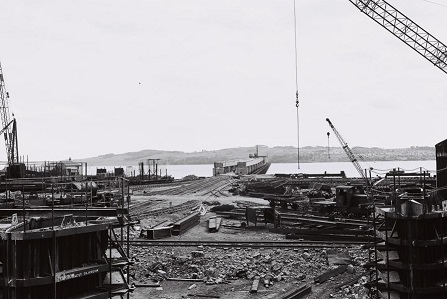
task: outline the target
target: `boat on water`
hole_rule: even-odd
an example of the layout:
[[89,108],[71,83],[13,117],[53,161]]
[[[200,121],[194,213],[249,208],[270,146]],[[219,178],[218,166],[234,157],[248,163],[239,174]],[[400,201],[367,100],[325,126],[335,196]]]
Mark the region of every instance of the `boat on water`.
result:
[[272,163],[268,162],[267,156],[263,156],[259,155],[258,146],[256,146],[256,154],[250,154],[249,158],[243,159],[238,159],[218,162],[214,162],[213,176],[229,173],[233,173],[239,175],[262,174],[266,174],[271,164]]

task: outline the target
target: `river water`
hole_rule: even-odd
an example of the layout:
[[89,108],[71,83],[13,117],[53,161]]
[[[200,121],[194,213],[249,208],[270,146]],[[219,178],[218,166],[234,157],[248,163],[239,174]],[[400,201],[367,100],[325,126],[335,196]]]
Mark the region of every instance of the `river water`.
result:
[[[306,173],[310,174],[333,173],[339,173],[343,170],[348,177],[358,177],[360,176],[351,162],[320,162],[316,163],[300,163],[299,168],[297,163],[272,163],[267,174],[278,174],[276,173],[289,174]],[[372,166],[371,177],[382,176],[388,171],[394,169],[392,168],[403,170],[406,172],[411,172],[430,171],[431,175],[435,175],[436,165],[436,160],[430,160],[426,161],[390,161],[368,162],[361,162],[362,168],[370,169]],[[158,173],[163,175],[167,174],[172,176],[176,179],[180,179],[188,175],[194,175],[204,177],[210,177],[213,173],[213,164],[204,164],[200,165],[158,165]],[[123,167],[127,176],[135,174],[139,175],[138,166],[134,165],[130,166],[116,166]],[[96,174],[96,168],[106,168],[108,172],[113,172],[115,166],[88,166],[88,174]],[[146,165],[145,172],[149,171]]]

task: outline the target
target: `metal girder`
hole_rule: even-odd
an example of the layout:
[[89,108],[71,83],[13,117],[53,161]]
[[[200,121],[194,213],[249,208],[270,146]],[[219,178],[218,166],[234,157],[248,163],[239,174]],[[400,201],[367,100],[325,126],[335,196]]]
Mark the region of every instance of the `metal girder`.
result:
[[361,11],[367,15],[376,22],[428,60],[442,71],[447,74],[447,46],[440,41],[406,16],[387,2],[383,0],[348,0],[353,4]]

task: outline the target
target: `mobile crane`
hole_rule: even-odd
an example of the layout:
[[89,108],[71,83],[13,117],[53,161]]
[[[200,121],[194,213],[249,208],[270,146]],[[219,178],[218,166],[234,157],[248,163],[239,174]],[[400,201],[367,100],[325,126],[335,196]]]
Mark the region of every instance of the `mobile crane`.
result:
[[[440,41],[410,19],[386,1],[384,0],[349,0],[353,5],[406,44],[436,66],[442,71],[447,74],[447,46]],[[326,120],[334,132],[351,162],[352,162],[361,177],[368,181],[366,176],[356,157],[328,118]]]
[[329,118],[326,118],[326,120],[329,124],[340,143],[343,149],[350,160],[353,164],[357,171],[360,175],[366,182],[368,185],[368,180],[357,158],[348,145],[337,130],[332,123]]
[[0,114],[2,127],[0,131],[0,135],[3,134],[5,141],[6,150],[8,167],[7,170],[7,178],[13,178],[22,177],[24,173],[24,169],[25,167],[23,163],[19,163],[17,129],[16,119],[10,117],[8,99],[9,101],[9,93],[6,91],[4,77],[1,65],[0,63]]

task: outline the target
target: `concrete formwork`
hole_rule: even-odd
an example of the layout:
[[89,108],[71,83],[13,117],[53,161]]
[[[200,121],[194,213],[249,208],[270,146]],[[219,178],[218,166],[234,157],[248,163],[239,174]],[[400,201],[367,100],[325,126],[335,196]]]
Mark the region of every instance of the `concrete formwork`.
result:
[[31,218],[23,222],[9,225],[5,224],[1,232],[0,255],[2,269],[1,274],[0,292],[1,298],[24,298],[29,299],[36,298],[108,298],[112,295],[124,293],[130,289],[121,274],[121,279],[115,279],[116,273],[122,273],[122,268],[129,263],[122,250],[117,250],[118,246],[113,231],[113,227],[118,221],[109,219],[100,221],[94,220],[85,221],[85,217],[79,218],[70,215],[54,218]]
[[376,215],[383,220],[382,225],[377,226],[375,235],[384,241],[375,245],[375,271],[377,275],[376,285],[383,298],[429,299],[438,298],[447,298],[447,211],[435,211],[427,212],[423,205],[415,201],[408,201],[402,204],[402,211],[396,212],[394,207],[388,207],[376,208]]
[[439,196],[443,198],[443,199],[447,199],[447,189],[443,188],[447,186],[447,139],[443,141],[438,143],[435,147],[436,151],[436,167],[437,173],[436,179],[437,187],[439,190],[438,192]]

